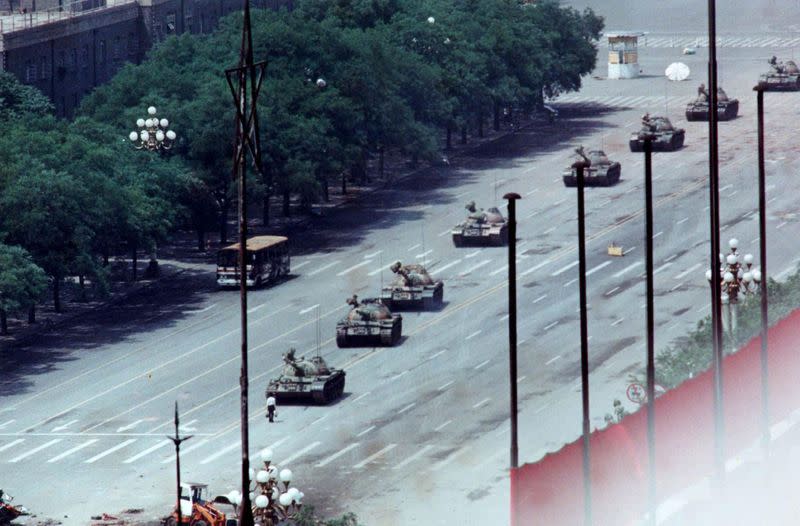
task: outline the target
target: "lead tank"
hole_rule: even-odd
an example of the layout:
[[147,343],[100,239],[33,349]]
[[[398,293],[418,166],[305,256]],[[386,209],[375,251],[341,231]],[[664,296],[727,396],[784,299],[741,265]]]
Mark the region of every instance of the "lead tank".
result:
[[795,91],[800,90],[800,70],[794,61],[778,62],[774,55],[768,62],[771,66],[771,70],[764,74],[760,75],[759,86],[766,91]]
[[651,117],[648,113],[642,117],[642,127],[639,131],[632,134],[629,141],[630,150],[633,152],[640,152],[644,151],[644,138],[649,135],[653,138],[652,143],[653,151],[674,151],[679,149],[683,146],[685,137],[685,130],[681,128],[675,128],[667,117],[661,116],[655,116]]
[[389,308],[379,299],[370,298],[359,301],[356,295],[346,301],[352,308],[345,318],[337,323],[336,332],[337,347],[366,346],[380,345],[385,346],[394,346],[400,339],[402,332],[402,316],[398,314],[393,314]]
[[[702,83],[698,89],[698,97],[687,105],[685,114],[687,121],[709,121],[709,110],[710,96]],[[739,103],[738,99],[730,99],[720,86],[717,91],[717,117],[719,121],[725,121],[735,119],[738,115]]]
[[469,213],[467,219],[453,228],[452,237],[455,246],[459,247],[469,244],[485,246],[502,246],[507,244],[508,240],[507,221],[498,208],[494,207],[485,210],[476,208],[475,202],[471,201],[465,207]]
[[[582,145],[574,151],[589,165],[584,170],[584,185],[588,187],[593,186],[600,186],[605,187],[614,185],[619,181],[621,173],[621,166],[619,162],[613,162],[609,160],[604,151],[600,150],[591,150],[586,154]],[[566,169],[563,175],[563,181],[566,187],[577,187],[577,171],[574,166]]]
[[395,309],[407,307],[422,307],[427,309],[440,307],[443,301],[443,282],[439,280],[433,280],[423,265],[415,264],[403,265],[399,260],[389,267],[397,275],[392,283],[382,288],[381,301],[391,309]]
[[266,397],[274,396],[277,400],[288,399],[312,400],[316,403],[327,404],[343,394],[345,385],[345,370],[330,368],[322,357],[316,356],[308,360],[301,356],[298,360],[295,356],[295,349],[291,348],[283,357],[284,365],[281,375],[269,381],[266,391]]

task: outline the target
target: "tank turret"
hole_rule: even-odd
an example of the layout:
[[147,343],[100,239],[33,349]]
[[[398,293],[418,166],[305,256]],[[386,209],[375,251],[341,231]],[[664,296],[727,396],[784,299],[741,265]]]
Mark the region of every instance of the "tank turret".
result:
[[410,307],[436,308],[442,305],[443,299],[443,282],[439,280],[434,281],[427,271],[424,266],[416,264],[403,265],[399,260],[390,266],[390,270],[396,274],[396,278],[388,285],[382,288],[381,301],[391,309]]
[[647,112],[642,118],[642,127],[639,131],[632,134],[629,141],[629,147],[632,152],[640,152],[644,150],[644,146],[645,138],[649,136],[652,140],[653,151],[674,151],[679,149],[683,146],[685,137],[685,130],[681,128],[675,128],[669,119],[663,116],[651,116]]
[[759,84],[760,88],[766,91],[795,91],[800,90],[800,70],[794,61],[780,62],[774,55],[768,62],[770,66],[770,71],[761,75],[759,79]]
[[393,314],[387,305],[379,299],[365,299],[360,302],[356,294],[346,300],[351,307],[350,311],[337,325],[337,345],[342,348],[361,343],[367,345],[371,343],[392,346],[398,342],[401,336],[402,328],[402,317],[398,314]]
[[[698,89],[698,97],[687,104],[685,113],[687,121],[708,121],[709,117],[710,96],[702,83]],[[717,88],[717,117],[719,121],[725,121],[734,119],[738,116],[739,102],[737,99],[731,99],[721,87]]]
[[284,365],[281,375],[269,381],[266,393],[266,397],[273,396],[279,399],[311,399],[315,402],[326,404],[343,394],[345,383],[345,372],[340,369],[330,368],[321,356],[316,356],[309,359],[295,357],[295,349],[291,348],[283,357]]

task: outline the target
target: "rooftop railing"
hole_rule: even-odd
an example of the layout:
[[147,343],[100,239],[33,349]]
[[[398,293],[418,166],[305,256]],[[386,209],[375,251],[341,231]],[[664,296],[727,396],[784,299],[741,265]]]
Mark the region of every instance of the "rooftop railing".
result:
[[0,34],[5,34],[40,26],[118,6],[133,3],[137,0],[78,0],[63,5],[35,12],[22,12],[0,15]]

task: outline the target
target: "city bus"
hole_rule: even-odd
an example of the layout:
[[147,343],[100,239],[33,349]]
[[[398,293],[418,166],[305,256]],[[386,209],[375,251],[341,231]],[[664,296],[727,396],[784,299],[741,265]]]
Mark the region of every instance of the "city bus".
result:
[[[288,248],[288,238],[281,236],[257,236],[247,240],[246,264],[247,278],[247,285],[256,287],[273,282],[290,274],[290,258]],[[217,258],[217,284],[221,287],[239,287],[239,270],[238,263],[240,244],[236,243],[220,249]]]

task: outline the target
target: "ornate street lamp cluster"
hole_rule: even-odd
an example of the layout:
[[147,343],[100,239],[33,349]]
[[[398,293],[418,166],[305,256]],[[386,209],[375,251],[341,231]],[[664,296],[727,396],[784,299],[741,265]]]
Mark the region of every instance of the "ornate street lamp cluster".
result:
[[176,134],[173,130],[168,129],[169,121],[165,118],[160,118],[156,117],[157,110],[154,106],[150,106],[147,111],[149,116],[145,119],[141,118],[135,122],[140,131],[130,131],[129,138],[137,149],[146,149],[151,151],[164,150],[169,150],[173,145],[176,138]]
[[[738,239],[732,238],[729,242],[730,252],[727,256],[719,255],[720,271],[721,302],[726,311],[723,315],[723,321],[730,333],[734,333],[737,328],[737,313],[736,308],[738,304],[740,295],[748,295],[758,291],[762,279],[761,272],[758,268],[753,268],[753,254],[745,254],[742,259],[738,252]],[[711,284],[712,272],[709,268],[706,272],[706,278]]]
[[[285,469],[278,471],[277,467],[271,464],[273,456],[272,449],[263,449],[260,454],[261,458],[264,463],[264,469],[257,471],[253,469],[249,470],[251,486],[249,490],[255,524],[262,526],[275,526],[282,521],[291,519],[300,511],[304,494],[295,487],[290,487],[292,476],[291,470]],[[237,515],[241,514],[242,496],[237,490],[233,490],[226,496],[235,509]],[[283,492],[279,489],[282,482]]]

